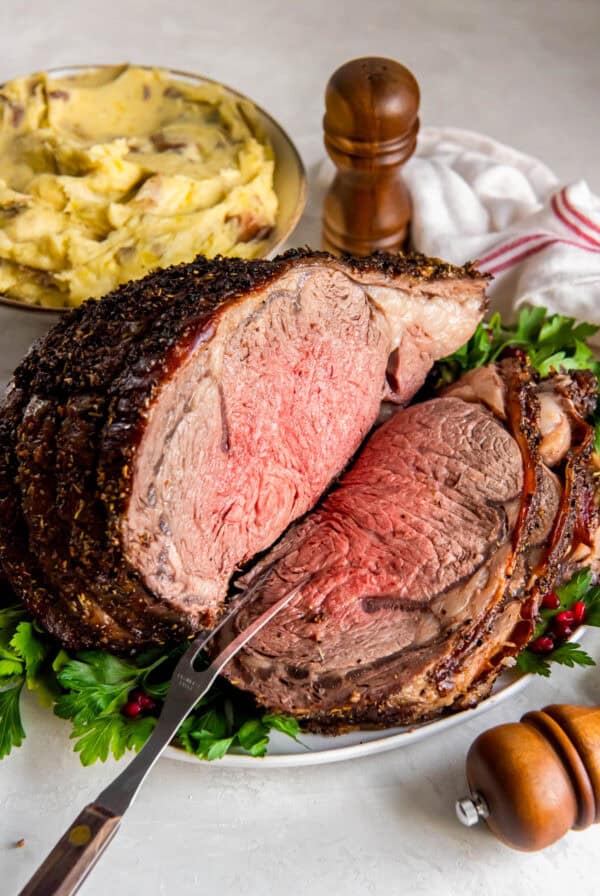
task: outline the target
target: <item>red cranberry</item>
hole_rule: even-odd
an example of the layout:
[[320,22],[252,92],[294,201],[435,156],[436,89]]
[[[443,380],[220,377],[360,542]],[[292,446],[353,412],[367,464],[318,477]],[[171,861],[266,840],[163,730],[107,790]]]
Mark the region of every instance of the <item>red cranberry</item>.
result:
[[555,618],[561,622],[571,622],[575,619],[572,610],[564,610],[557,614]]
[[551,652],[554,648],[554,639],[549,635],[542,635],[532,641],[529,645],[529,649],[535,653],[542,654]]
[[574,612],[568,610],[564,610],[557,614],[554,621],[560,625],[571,625],[575,622],[575,617]]
[[145,712],[150,712],[156,709],[156,702],[152,697],[138,687],[130,692],[129,697],[129,701],[134,702],[139,704],[141,710]]
[[121,710],[122,714],[131,719],[139,717],[142,712],[142,708],[139,702],[132,700],[128,700],[124,705]]
[[582,601],[577,601],[572,608],[574,619],[576,625],[580,625],[584,622],[586,615],[586,611],[587,609],[585,603]]
[[139,703],[143,711],[147,712],[151,712],[155,710],[157,705],[155,700],[151,696],[147,694],[143,694],[139,699]]
[[544,609],[548,609],[553,610],[557,609],[560,605],[560,599],[557,593],[552,591],[545,594],[542,600],[541,605]]
[[563,638],[567,638],[572,634],[575,621],[575,617],[573,611],[566,610],[557,614],[553,621],[553,628],[558,637]]

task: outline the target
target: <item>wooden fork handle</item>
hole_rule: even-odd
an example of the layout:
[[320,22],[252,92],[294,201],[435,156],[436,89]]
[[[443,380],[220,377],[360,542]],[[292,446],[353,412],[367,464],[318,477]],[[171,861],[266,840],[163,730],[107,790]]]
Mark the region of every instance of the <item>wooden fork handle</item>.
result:
[[99,805],[91,804],[84,808],[80,814],[52,850],[31,879],[22,890],[19,896],[71,896],[76,893],[82,883],[116,832],[121,819]]

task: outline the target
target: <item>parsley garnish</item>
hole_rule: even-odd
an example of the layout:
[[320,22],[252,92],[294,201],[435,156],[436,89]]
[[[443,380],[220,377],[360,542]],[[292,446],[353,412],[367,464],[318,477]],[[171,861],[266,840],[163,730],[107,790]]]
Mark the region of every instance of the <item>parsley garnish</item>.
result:
[[517,657],[516,665],[519,670],[525,674],[530,673],[537,674],[548,678],[551,674],[551,666],[549,660],[549,656],[544,656],[534,653],[526,648]]
[[566,642],[558,647],[552,652],[551,661],[573,668],[575,666],[591,666],[595,665],[595,661],[577,644],[573,642]]
[[295,739],[301,730],[297,720],[291,717],[268,714],[258,716],[254,715],[248,718],[245,714],[243,705],[235,699],[225,703],[224,711],[219,708],[213,707],[204,712],[194,711],[182,725],[178,737],[188,750],[205,759],[221,758],[232,746],[238,746],[251,755],[256,757],[265,755],[269,741],[270,730],[278,730]]
[[549,315],[544,307],[524,307],[514,325],[505,326],[497,312],[486,322],[480,323],[470,340],[453,354],[437,364],[438,384],[451,383],[464,372],[496,361],[506,348],[521,348],[528,355],[532,364],[543,377],[556,370],[590,369],[600,376],[600,363],[595,360],[593,351],[587,343],[588,339],[599,331],[600,327],[585,323],[577,323],[574,318],[558,314]]
[[27,683],[33,690],[36,685],[36,681],[42,664],[46,658],[48,650],[47,646],[43,639],[36,631],[33,622],[23,621],[17,625],[15,633],[11,639],[10,645],[22,662]]
[[75,724],[70,737],[76,740],[74,750],[79,753],[81,763],[86,766],[90,765],[99,760],[103,762],[111,755],[116,759],[120,759],[126,751],[131,750],[139,751],[150,735],[156,723],[156,718],[152,716],[131,720],[126,718],[119,713],[101,714],[85,724]]
[[12,748],[20,746],[25,737],[25,732],[22,725],[19,708],[19,702],[22,683],[0,692],[0,759],[10,753]]

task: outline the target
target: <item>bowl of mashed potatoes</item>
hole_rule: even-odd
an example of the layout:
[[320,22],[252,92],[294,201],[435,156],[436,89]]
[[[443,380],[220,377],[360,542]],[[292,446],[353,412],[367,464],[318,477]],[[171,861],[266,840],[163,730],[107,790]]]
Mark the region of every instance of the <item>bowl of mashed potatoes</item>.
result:
[[306,182],[302,161],[288,136],[270,116],[241,94],[206,78],[166,69],[124,65],[70,68],[17,78],[0,87],[0,301],[21,307],[58,311],[72,308],[158,268],[192,260],[198,253],[211,257],[218,254],[248,258],[269,256],[285,241],[295,227],[305,204]]

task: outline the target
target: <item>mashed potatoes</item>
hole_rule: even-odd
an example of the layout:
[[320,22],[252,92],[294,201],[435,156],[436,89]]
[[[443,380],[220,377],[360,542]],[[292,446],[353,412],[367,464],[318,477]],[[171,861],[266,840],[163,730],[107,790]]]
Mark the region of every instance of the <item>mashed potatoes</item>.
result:
[[93,70],[66,78],[53,78],[43,73],[10,82],[0,89],[0,292],[27,302],[58,307],[79,305],[86,297],[100,297],[118,285],[158,267],[191,260],[197,253],[252,257],[261,253],[264,239],[276,221],[277,201],[273,186],[273,156],[267,139],[258,132],[252,106],[214,84],[194,84],[174,79],[165,72],[124,66]]

